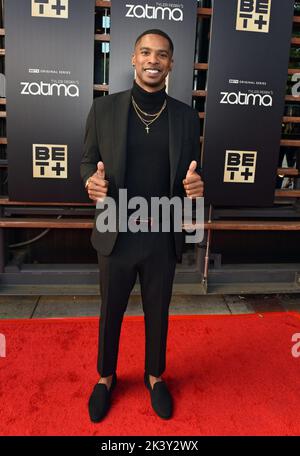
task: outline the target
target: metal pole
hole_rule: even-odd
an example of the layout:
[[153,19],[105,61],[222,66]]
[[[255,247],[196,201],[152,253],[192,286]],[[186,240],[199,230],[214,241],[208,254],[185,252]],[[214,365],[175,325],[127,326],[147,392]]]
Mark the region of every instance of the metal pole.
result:
[[[208,228],[207,241],[205,259],[204,273],[203,280],[203,285],[207,288],[208,269],[209,261],[209,251],[212,233],[212,229]],[[212,215],[212,205],[210,205],[209,211],[208,224],[211,223]]]

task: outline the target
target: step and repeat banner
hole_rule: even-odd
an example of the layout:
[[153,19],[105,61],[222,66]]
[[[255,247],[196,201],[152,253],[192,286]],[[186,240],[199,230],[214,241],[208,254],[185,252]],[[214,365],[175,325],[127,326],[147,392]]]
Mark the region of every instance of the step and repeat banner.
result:
[[11,200],[24,201],[84,202],[88,200],[80,179],[80,164],[83,147],[85,123],[93,98],[94,26],[95,0],[6,0],[4,5],[7,95],[7,139],[9,196]]
[[[94,24],[95,0],[6,0],[4,4],[6,41],[7,116],[9,199],[19,201],[87,202],[88,198],[82,186],[79,170],[83,147],[85,123],[93,98]],[[214,0],[214,5],[210,49],[203,156],[203,172],[206,201],[216,205],[267,206],[273,203],[282,121],[292,25],[294,0]],[[179,3],[133,0],[111,1],[111,41],[109,86],[111,93],[130,88],[134,77],[131,59],[135,40],[139,34],[148,29],[160,28],[170,35],[175,45],[174,59],[175,63],[168,82],[168,93],[190,105],[193,81],[193,69],[197,13],[197,0],[183,0]]]
[[288,68],[289,54],[292,30],[294,0],[214,0],[207,89],[206,114],[204,128],[203,169],[206,201],[214,205],[268,206],[273,204],[278,161]]
[[131,63],[131,58],[134,48],[134,44],[138,36],[146,30],[153,29],[161,29],[169,35],[174,44],[174,66],[168,78],[168,94],[186,103],[191,105],[193,84],[193,72],[197,17],[197,0],[182,0],[178,2],[161,2],[150,0],[145,1],[139,0],[113,0],[111,8],[111,49],[109,71],[109,91],[113,93],[128,89],[133,86],[134,72]]

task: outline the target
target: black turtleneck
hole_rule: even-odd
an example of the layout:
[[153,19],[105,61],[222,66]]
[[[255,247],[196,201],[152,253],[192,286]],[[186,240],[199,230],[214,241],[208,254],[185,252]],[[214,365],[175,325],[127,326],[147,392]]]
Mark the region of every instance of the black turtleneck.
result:
[[[127,148],[126,178],[125,185],[128,191],[128,199],[137,196],[143,196],[150,204],[150,197],[154,196],[158,197],[169,196],[170,179],[169,152],[169,140],[168,113],[167,106],[157,120],[150,125],[148,135],[145,129],[145,126],[139,118],[131,104],[128,121]],[[137,104],[143,111],[151,114],[159,111],[165,100],[166,96],[165,89],[152,93],[143,90],[135,81],[132,90],[132,94]]]

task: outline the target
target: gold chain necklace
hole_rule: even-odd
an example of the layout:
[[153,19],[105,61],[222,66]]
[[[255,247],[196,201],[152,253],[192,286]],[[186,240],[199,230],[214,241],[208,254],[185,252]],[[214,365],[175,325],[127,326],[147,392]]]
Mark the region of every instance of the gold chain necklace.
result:
[[[136,113],[137,114],[139,118],[145,126],[145,131],[146,129],[147,134],[149,134],[149,128],[152,123],[157,120],[165,108],[167,103],[166,98],[159,112],[155,114],[150,114],[143,112],[139,106],[137,104],[132,95],[132,103]],[[153,119],[149,120],[143,119],[143,118],[140,113],[142,113],[145,115],[149,116],[154,117]]]
[[157,116],[160,113],[158,112],[159,113],[150,114],[143,111],[141,109],[138,105],[134,99],[133,95],[132,97],[132,101],[133,105],[137,108],[140,113],[146,116],[153,117]]

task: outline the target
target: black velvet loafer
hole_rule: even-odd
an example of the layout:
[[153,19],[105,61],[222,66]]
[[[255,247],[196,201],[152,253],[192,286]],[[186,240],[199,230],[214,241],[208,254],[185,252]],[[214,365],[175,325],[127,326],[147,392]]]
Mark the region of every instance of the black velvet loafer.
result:
[[90,397],[88,405],[90,420],[95,423],[100,422],[104,418],[108,411],[110,407],[111,399],[111,395],[112,391],[116,385],[117,379],[116,373],[114,373],[112,378],[112,382],[109,390],[106,385],[101,383],[97,383],[94,387],[93,391]]
[[146,387],[150,393],[151,403],[152,407],[155,412],[160,418],[167,419],[171,418],[173,410],[173,404],[172,397],[167,387],[166,383],[162,380],[155,383],[152,390],[150,383],[149,375],[145,373],[144,376],[144,382]]

